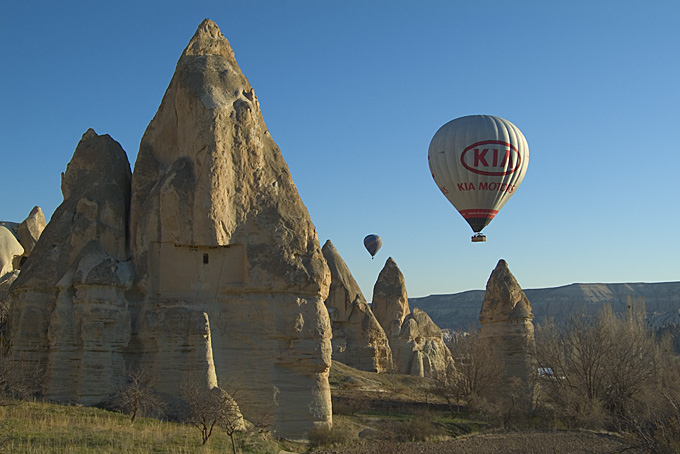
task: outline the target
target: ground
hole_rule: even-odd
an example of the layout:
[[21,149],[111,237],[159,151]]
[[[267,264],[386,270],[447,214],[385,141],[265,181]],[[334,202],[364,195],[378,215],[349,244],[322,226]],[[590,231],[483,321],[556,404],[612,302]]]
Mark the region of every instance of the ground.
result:
[[629,453],[634,453],[639,451],[627,450],[622,440],[617,435],[583,432],[511,432],[494,434],[482,434],[459,437],[453,440],[437,442],[371,442],[361,446],[329,448],[312,451],[317,454],[452,454],[480,454],[487,453],[520,454],[555,454],[618,453],[625,450]]

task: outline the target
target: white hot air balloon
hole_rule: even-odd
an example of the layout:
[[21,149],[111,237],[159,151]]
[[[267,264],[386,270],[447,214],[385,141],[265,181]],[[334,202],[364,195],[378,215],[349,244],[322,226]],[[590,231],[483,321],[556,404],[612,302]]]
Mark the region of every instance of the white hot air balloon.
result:
[[486,237],[480,232],[494,217],[516,191],[525,176],[529,159],[528,145],[526,139],[517,127],[505,119],[488,115],[472,115],[455,119],[442,126],[433,137],[429,147],[428,159],[431,172],[436,183],[442,192],[470,225],[475,234],[472,238],[472,242],[485,241]]

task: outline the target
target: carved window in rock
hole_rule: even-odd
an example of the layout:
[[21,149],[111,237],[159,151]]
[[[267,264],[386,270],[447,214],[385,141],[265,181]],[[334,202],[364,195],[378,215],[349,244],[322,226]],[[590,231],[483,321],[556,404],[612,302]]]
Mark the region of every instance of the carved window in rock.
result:
[[211,297],[227,290],[247,283],[247,261],[244,246],[240,244],[224,246],[189,246],[167,243],[155,242],[150,249],[150,272],[153,291],[157,296],[190,299]]

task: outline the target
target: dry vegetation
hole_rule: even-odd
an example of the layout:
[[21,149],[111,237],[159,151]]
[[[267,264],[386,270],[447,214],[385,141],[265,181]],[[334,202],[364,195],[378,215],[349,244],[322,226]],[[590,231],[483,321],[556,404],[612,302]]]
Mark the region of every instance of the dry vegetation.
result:
[[[39,402],[6,400],[0,408],[0,452],[12,453],[42,454],[47,453],[82,454],[89,453],[168,453],[172,454],[189,453],[223,453],[232,451],[229,437],[224,431],[217,431],[204,447],[195,428],[190,425],[138,417],[133,424],[127,415],[89,407],[56,405]],[[239,439],[239,449],[244,453],[278,453],[281,445],[262,433],[251,433]]]
[[236,432],[241,416],[235,411],[238,395],[219,394],[223,399],[191,393],[191,386],[185,389],[188,405],[184,424],[143,417],[162,412],[163,406],[149,381],[140,373],[131,373],[128,387],[117,392],[118,411],[54,405],[26,399],[26,391],[17,385],[18,370],[0,370],[0,381],[6,396],[0,406],[0,451],[15,453],[208,453],[217,452],[266,453],[292,452],[343,453],[482,453],[486,452],[527,453],[646,452],[669,453],[680,451],[680,366],[668,339],[660,340],[646,329],[642,312],[632,310],[622,318],[605,309],[596,319],[574,319],[562,327],[551,323],[536,327],[538,366],[549,372],[536,377],[536,404],[529,410],[513,404],[516,398],[515,386],[497,381],[502,375],[495,358],[474,334],[458,338],[453,348],[458,367],[449,374],[431,379],[394,374],[380,374],[358,371],[335,361],[329,378],[333,397],[334,424],[332,429],[317,428],[309,433],[309,443],[296,443],[274,439],[262,427]]
[[669,339],[661,339],[647,329],[643,303],[630,302],[628,314],[617,316],[608,307],[596,317],[574,319],[561,326],[549,322],[537,328],[537,365],[544,373],[535,377],[535,396],[532,408],[522,408],[522,385],[498,382],[503,373],[496,363],[497,359],[475,334],[459,338],[452,347],[458,368],[433,380],[421,379],[408,384],[401,378],[350,372],[344,365],[333,366],[334,412],[343,414],[350,422],[337,417],[334,430],[313,434],[313,445],[337,446],[344,438],[342,450],[323,448],[317,452],[369,453],[374,452],[427,453],[450,452],[638,452],[673,453],[680,452],[680,364]]

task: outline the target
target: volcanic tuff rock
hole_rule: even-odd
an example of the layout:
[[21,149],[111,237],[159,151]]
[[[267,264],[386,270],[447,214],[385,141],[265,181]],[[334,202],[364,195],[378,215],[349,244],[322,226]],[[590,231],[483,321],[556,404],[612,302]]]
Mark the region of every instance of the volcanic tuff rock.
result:
[[127,260],[126,244],[127,218],[131,174],[128,160],[120,145],[107,135],[99,136],[90,128],[83,136],[62,178],[63,203],[58,207],[33,249],[11,289],[10,339],[13,359],[38,364],[45,367],[43,395],[51,399],[95,403],[107,396],[113,388],[124,382],[123,350],[127,346],[130,333],[130,319],[124,294],[130,284],[132,269]]
[[11,285],[16,279],[20,273],[19,269],[22,263],[26,259],[46,225],[44,215],[40,207],[36,206],[22,223],[6,222],[0,222],[0,318],[4,322],[9,304],[6,300]]
[[[330,273],[323,257],[314,225],[298,194],[285,161],[266,128],[255,92],[238,66],[229,43],[214,23],[205,19],[182,54],[160,107],[143,136],[133,175],[130,219],[131,247],[136,274],[134,312],[139,312],[139,334],[134,340],[145,353],[141,364],[157,377],[157,387],[175,395],[184,376],[192,373],[208,384],[214,379],[221,387],[241,389],[239,404],[247,420],[273,413],[275,431],[282,435],[301,437],[316,423],[331,424],[331,408],[328,374],[331,362],[331,327],[324,303],[330,284]],[[196,347],[191,353],[184,348],[186,342]]]
[[454,365],[451,353],[444,343],[442,332],[424,311],[419,310],[409,311],[405,280],[395,261],[390,256],[382,270],[374,287],[372,308],[379,322],[386,330],[392,352],[392,361],[394,369],[400,373],[422,376],[431,376],[440,371],[445,371]]
[[392,362],[392,355],[386,334],[369,307],[359,287],[348,268],[331,241],[327,240],[323,247],[322,251],[330,269],[331,277],[331,284],[328,297],[325,302],[328,310],[333,330],[333,359],[358,369],[375,372],[384,372],[390,369]]
[[6,226],[0,225],[0,279],[7,274],[12,272],[19,267],[19,261],[24,253],[24,249],[12,231],[8,228]]
[[279,436],[301,437],[316,424],[331,424],[331,405],[328,375],[331,362],[331,328],[325,304],[331,278],[311,219],[298,194],[284,159],[266,128],[254,91],[237,65],[231,47],[214,23],[205,19],[182,54],[160,107],[143,136],[132,178],[125,153],[116,142],[91,130],[84,134],[62,178],[63,203],[58,207],[11,288],[10,336],[13,360],[44,366],[44,394],[54,400],[98,403],[125,381],[127,369],[140,369],[155,380],[156,389],[179,398],[183,384],[193,383],[205,388],[239,389],[239,405],[246,419],[268,421]]
[[533,318],[529,301],[509,269],[505,260],[500,260],[491,275],[487,283],[485,296],[480,315],[480,339],[488,340],[492,348],[499,353],[503,360],[505,365],[506,376],[519,378],[526,387],[530,387],[536,370]]
[[453,359],[450,351],[444,342],[442,332],[426,313],[416,308],[404,319],[399,335],[392,340],[394,362],[399,371],[413,375],[430,377],[436,375],[437,372],[447,371],[453,367]]
[[46,224],[45,218],[41,208],[36,206],[32,210],[28,217],[22,223],[8,222],[0,222],[0,280],[7,274],[19,269],[22,262],[29,255]]
[[42,232],[46,226],[46,220],[43,211],[39,206],[35,206],[32,210],[29,215],[17,228],[17,236],[25,251],[23,256],[27,257],[31,252]]
[[377,319],[389,337],[394,335],[398,335],[401,329],[402,324],[405,318],[410,312],[404,277],[393,258],[389,257],[379,275],[373,290],[372,309]]

